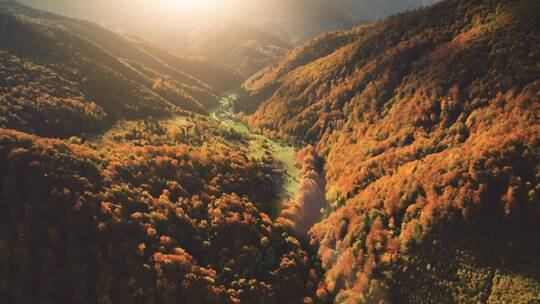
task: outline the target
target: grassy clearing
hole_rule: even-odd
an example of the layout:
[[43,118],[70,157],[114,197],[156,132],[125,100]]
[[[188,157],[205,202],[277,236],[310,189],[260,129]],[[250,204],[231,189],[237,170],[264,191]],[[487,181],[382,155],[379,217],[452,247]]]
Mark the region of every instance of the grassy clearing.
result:
[[234,114],[228,110],[231,100],[235,98],[233,94],[227,98],[222,99],[221,106],[215,108],[210,111],[212,117],[227,127],[233,129],[249,138],[249,151],[251,156],[257,159],[261,159],[266,154],[271,154],[273,158],[282,164],[285,176],[285,179],[278,197],[275,202],[277,210],[281,209],[282,200],[294,198],[300,187],[301,176],[301,170],[296,165],[295,157],[296,151],[294,146],[275,141],[265,136],[254,132],[244,123],[238,120]]

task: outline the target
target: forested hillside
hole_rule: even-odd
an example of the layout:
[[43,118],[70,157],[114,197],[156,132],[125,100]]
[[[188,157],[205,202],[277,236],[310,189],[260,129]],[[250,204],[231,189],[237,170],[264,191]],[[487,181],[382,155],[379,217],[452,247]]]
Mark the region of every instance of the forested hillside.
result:
[[[389,1],[359,0],[285,0],[259,1],[233,0],[220,1],[204,0],[160,0],[150,1],[110,0],[95,0],[91,3],[69,0],[17,0],[18,2],[49,11],[91,20],[129,32],[188,56],[201,56],[229,67],[245,77],[249,77],[262,68],[277,61],[284,53],[306,40],[325,32],[346,29],[356,24],[377,20],[398,12],[417,8],[433,1],[417,0],[393,0]],[[109,44],[103,40],[112,33],[105,34],[94,25],[43,12],[12,4],[16,11],[60,23],[71,31],[99,41],[98,44]],[[202,75],[186,71],[184,64],[180,65],[180,70],[196,77],[206,83],[213,84],[204,77],[224,73],[219,67],[208,62],[196,65],[203,68]],[[123,51],[119,43],[115,41],[114,51]],[[209,7],[201,7],[205,1],[212,3]],[[234,83],[239,87],[240,81]],[[190,5],[192,1],[198,5]]]
[[[126,112],[126,116],[137,116],[134,112],[144,112],[148,115],[160,114],[156,112],[170,112],[170,106],[176,106],[186,110],[202,113],[205,107],[217,105],[217,93],[235,88],[241,80],[241,76],[224,67],[199,59],[192,59],[175,56],[160,48],[136,38],[118,34],[89,22],[64,17],[32,9],[10,1],[2,1],[0,6],[21,16],[17,18],[8,14],[2,13],[2,27],[1,48],[14,56],[49,69],[65,80],[77,83],[81,92],[90,100],[107,107],[106,111],[113,116],[118,109],[113,104],[129,99],[134,103]],[[94,96],[105,90],[98,89],[104,86],[108,86],[107,96]],[[143,110],[142,106],[151,107],[152,103],[161,109]],[[96,77],[104,83],[97,83]],[[102,81],[108,78],[112,81]],[[129,93],[134,95],[128,98]]]
[[119,58],[124,58],[138,62],[163,74],[170,75],[178,81],[190,86],[195,86],[220,92],[236,88],[242,79],[239,75],[222,65],[198,58],[182,57],[171,54],[169,51],[147,42],[135,36],[131,36],[112,31],[92,22],[66,17],[38,10],[7,0],[0,1],[3,7],[14,13],[37,19],[50,25],[58,26],[67,31],[93,42]]
[[[115,32],[98,25],[29,8],[8,0],[0,0],[0,303],[271,303],[472,303],[540,303],[540,31],[540,3],[535,0],[447,0],[433,6],[314,38],[249,78],[239,91],[224,98],[222,94],[240,85],[241,75],[206,59],[181,57],[135,36]],[[270,44],[288,47],[282,40],[255,29],[232,26],[195,42],[217,59],[225,47],[237,70],[243,66],[251,73],[255,66],[242,61],[257,51],[264,62]],[[312,13],[342,21],[343,14],[329,15],[320,10],[325,1],[317,1],[293,24],[313,24]],[[253,37],[269,43],[241,44]],[[232,31],[242,39],[220,36]],[[277,27],[286,18],[281,15],[274,20]],[[401,5],[415,5],[418,0],[405,0]],[[216,40],[221,48],[211,48]]]
[[319,280],[318,269],[298,241],[266,215],[280,178],[278,165],[268,158],[256,160],[238,149],[239,142],[230,147],[210,138],[202,146],[183,144],[174,140],[172,133],[182,137],[183,131],[165,128],[161,137],[154,124],[144,124],[139,127],[153,135],[154,142],[143,147],[133,146],[129,136],[116,145],[104,150],[87,145],[70,144],[60,140],[40,138],[4,129],[0,129],[0,177],[2,183],[0,204],[5,211],[0,218],[0,267],[3,271],[0,282],[0,296],[8,303],[27,303],[47,301],[53,303],[178,303],[296,303],[315,293]]
[[[281,303],[318,302],[315,291],[320,287],[321,270],[312,248],[299,242],[285,226],[275,223],[270,216],[284,179],[283,165],[267,153],[255,153],[249,149],[249,137],[226,127],[207,115],[207,107],[217,105],[217,94],[232,84],[237,75],[221,68],[222,74],[204,68],[206,61],[180,58],[135,37],[121,36],[92,24],[34,11],[47,16],[16,15],[2,10],[0,14],[0,210],[0,298],[2,303],[238,303]],[[217,75],[232,76],[221,81]]]
[[540,22],[540,5],[537,1],[449,0],[421,10],[394,16],[385,21],[319,37],[293,51],[279,62],[259,72],[245,83],[243,97],[236,103],[236,110],[245,112],[251,126],[273,136],[315,145],[324,165],[327,204],[320,222],[310,232],[312,244],[319,246],[328,291],[337,294],[336,303],[377,303],[381,301],[401,303],[535,303],[540,300],[539,244],[540,198]]
[[[169,115],[183,110],[205,113],[207,107],[216,106],[218,99],[217,94],[223,90],[230,89],[240,80],[239,76],[223,68],[224,73],[204,72],[208,65],[203,61],[186,61],[141,41],[120,36],[91,23],[69,19],[32,10],[10,2],[5,4],[8,9],[21,12],[28,10],[32,19],[23,16],[17,17],[4,11],[0,12],[0,47],[3,65],[0,90],[5,101],[2,105],[2,125],[39,135],[58,136],[78,135],[84,130],[95,131],[121,118],[139,118]],[[184,68],[209,82],[206,83],[180,69]],[[75,124],[72,129],[69,123],[80,119],[80,125]]]
[[189,54],[200,55],[231,67],[248,77],[268,65],[276,62],[293,46],[297,46],[306,40],[326,32],[347,29],[355,24],[364,23],[380,19],[395,13],[418,8],[436,1],[406,0],[393,1],[355,0],[351,1],[343,0],[275,0],[271,1],[236,1],[249,8],[243,11],[250,11],[249,15],[242,14],[236,18],[232,18],[232,22],[225,18],[204,24],[192,31],[184,51]]

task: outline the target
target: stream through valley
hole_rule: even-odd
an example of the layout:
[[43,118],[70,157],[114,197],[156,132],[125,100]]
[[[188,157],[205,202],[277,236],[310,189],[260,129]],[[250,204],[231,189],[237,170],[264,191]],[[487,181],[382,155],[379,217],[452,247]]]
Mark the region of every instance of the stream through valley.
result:
[[251,156],[259,159],[263,157],[267,152],[271,154],[273,158],[282,164],[285,176],[277,200],[272,204],[275,215],[282,208],[281,204],[284,199],[293,199],[300,188],[301,170],[295,164],[295,156],[296,150],[295,146],[289,144],[274,140],[264,135],[255,132],[245,123],[238,119],[234,113],[230,110],[232,101],[236,95],[230,95],[220,100],[220,105],[210,111],[210,115],[215,119],[227,127],[235,130],[248,138],[249,142],[249,151]]

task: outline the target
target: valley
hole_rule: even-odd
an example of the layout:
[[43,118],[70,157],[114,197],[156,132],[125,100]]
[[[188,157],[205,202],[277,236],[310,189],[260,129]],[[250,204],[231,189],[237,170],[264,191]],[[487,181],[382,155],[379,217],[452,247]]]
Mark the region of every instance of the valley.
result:
[[[0,0],[0,302],[12,304],[40,303],[123,304],[323,304],[540,303],[540,33],[540,3],[535,0],[464,0],[330,1],[282,0],[266,3],[233,0],[194,2],[95,1],[95,11],[83,12],[87,4],[54,0],[46,8],[102,18],[140,16],[156,22],[142,32],[113,27],[26,6],[18,1]],[[177,20],[190,14],[202,20]]]
[[227,97],[221,99],[220,105],[209,111],[210,115],[215,119],[227,127],[233,129],[237,132],[246,136],[248,141],[248,149],[251,156],[257,159],[261,159],[264,155],[271,155],[271,157],[281,164],[284,175],[284,180],[280,186],[276,200],[270,204],[275,207],[272,213],[275,217],[282,208],[281,204],[284,200],[295,199],[300,187],[300,182],[302,178],[300,168],[297,166],[295,157],[297,148],[291,144],[271,138],[262,134],[254,132],[246,123],[242,121],[231,111],[238,94],[232,94]]

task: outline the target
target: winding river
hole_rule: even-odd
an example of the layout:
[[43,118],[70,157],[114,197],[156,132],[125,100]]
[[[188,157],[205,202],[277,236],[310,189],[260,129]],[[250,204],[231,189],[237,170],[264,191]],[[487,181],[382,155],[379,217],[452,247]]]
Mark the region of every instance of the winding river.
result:
[[274,140],[264,135],[255,132],[246,124],[238,119],[230,110],[231,101],[235,98],[235,95],[230,95],[220,100],[220,105],[210,111],[210,115],[215,119],[227,127],[235,130],[235,131],[244,135],[249,139],[249,149],[252,156],[259,159],[263,157],[266,152],[271,153],[274,159],[282,164],[285,174],[285,179],[283,183],[277,199],[272,205],[276,215],[282,207],[281,204],[285,199],[293,199],[300,188],[300,177],[301,171],[295,164],[295,157],[296,149],[294,146]]

